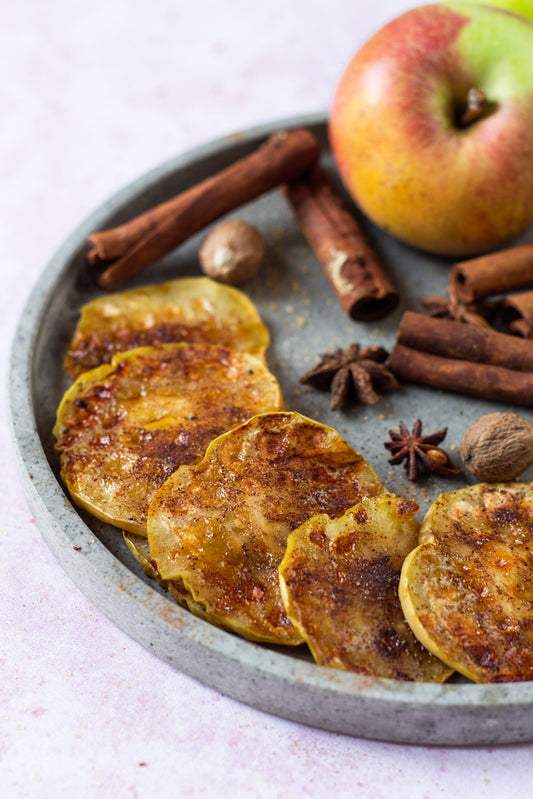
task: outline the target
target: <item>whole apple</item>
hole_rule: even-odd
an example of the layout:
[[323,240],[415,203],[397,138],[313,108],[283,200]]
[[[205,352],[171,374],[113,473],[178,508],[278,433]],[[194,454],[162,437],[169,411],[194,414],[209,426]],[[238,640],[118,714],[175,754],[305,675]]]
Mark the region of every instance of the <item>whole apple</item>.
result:
[[339,83],[330,112],[329,133],[332,152],[342,180],[358,205],[377,225],[410,245],[437,254],[462,257],[499,247],[533,226],[533,21],[497,8],[475,4],[449,2],[417,7],[394,19],[374,35],[351,60]]

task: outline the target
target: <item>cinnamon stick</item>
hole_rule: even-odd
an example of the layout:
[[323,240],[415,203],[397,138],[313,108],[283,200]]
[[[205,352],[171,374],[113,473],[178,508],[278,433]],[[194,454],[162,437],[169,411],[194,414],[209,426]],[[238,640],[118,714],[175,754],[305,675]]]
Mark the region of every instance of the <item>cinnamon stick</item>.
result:
[[449,279],[450,292],[466,303],[472,303],[484,297],[497,295],[533,286],[533,242],[503,250],[466,261],[457,263],[451,269]]
[[429,386],[433,388],[479,397],[490,400],[529,407],[533,407],[533,373],[516,371],[503,367],[452,358],[448,358],[396,344],[391,351],[388,361],[388,366],[399,379]]
[[516,371],[533,373],[533,341],[525,340],[512,335],[498,332],[490,328],[475,327],[461,322],[427,316],[410,311],[406,311],[401,319],[397,335],[397,344],[441,357],[504,367],[514,375]]
[[100,286],[108,290],[113,289],[170,251],[217,218],[287,181],[294,179],[313,166],[318,160],[320,148],[316,137],[306,129],[276,132],[254,151],[226,168],[166,202],[111,230],[93,233],[87,238],[91,246],[87,256],[89,264],[95,267],[96,280]]
[[533,291],[529,291],[509,296],[504,299],[500,306],[500,313],[503,324],[513,333],[527,339],[533,339]]
[[322,266],[343,308],[355,321],[367,321],[382,318],[397,307],[399,295],[373,247],[354,217],[347,209],[322,168],[316,165],[309,173],[289,183],[284,189],[287,198],[295,213],[304,234]]

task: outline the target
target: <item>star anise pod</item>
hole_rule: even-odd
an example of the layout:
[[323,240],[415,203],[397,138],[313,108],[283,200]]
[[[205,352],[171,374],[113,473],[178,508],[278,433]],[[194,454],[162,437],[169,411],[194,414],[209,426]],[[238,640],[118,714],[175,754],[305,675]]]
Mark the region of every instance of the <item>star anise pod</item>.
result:
[[446,451],[438,446],[444,439],[447,433],[447,427],[429,435],[422,435],[422,421],[418,418],[415,422],[411,434],[403,422],[399,422],[399,432],[388,430],[391,440],[384,443],[385,448],[393,454],[388,463],[396,465],[404,461],[408,478],[413,481],[418,480],[424,473],[432,472],[444,477],[457,475],[461,471],[452,461]]
[[359,344],[355,343],[346,348],[322,355],[317,365],[302,376],[300,382],[321,390],[329,390],[331,394],[331,409],[336,410],[348,404],[351,399],[356,399],[363,403],[374,404],[379,400],[378,391],[390,391],[400,387],[395,375],[384,365],[389,353],[381,346],[369,346],[361,348]]
[[463,303],[452,293],[446,297],[430,296],[420,298],[420,301],[428,315],[434,317],[448,319],[480,327],[491,327],[490,321],[493,319],[495,312],[495,307],[491,302]]

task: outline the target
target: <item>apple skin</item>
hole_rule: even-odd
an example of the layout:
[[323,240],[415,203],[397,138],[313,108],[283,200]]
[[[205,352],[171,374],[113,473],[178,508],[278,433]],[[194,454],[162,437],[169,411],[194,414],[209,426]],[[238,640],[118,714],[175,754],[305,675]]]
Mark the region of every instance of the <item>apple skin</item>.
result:
[[479,4],[497,7],[509,11],[523,15],[533,20],[533,0],[464,0],[470,3]]
[[[366,42],[349,63],[337,87],[329,117],[329,137],[334,160],[344,184],[362,211],[381,228],[416,248],[445,256],[468,256],[503,246],[533,226],[533,21],[486,5],[451,2],[416,7],[391,21]],[[463,127],[457,121],[466,105],[467,92],[472,86],[483,91],[491,105],[481,118]]]

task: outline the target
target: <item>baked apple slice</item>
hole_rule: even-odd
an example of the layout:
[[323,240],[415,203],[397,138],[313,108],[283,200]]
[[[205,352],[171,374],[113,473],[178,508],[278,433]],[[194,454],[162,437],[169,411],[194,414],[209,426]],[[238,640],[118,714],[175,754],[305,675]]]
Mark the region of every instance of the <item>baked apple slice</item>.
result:
[[123,535],[125,542],[130,552],[141,567],[144,573],[168,591],[179,604],[191,610],[200,616],[207,618],[202,606],[195,602],[192,596],[185,587],[182,581],[178,580],[172,580],[168,581],[162,579],[151,557],[149,546],[147,538],[134,533],[124,531]]
[[286,614],[279,588],[278,568],[284,555],[289,534],[311,516],[321,513],[336,517],[363,498],[384,492],[385,488],[370,465],[334,430],[297,413],[282,412],[259,415],[213,441],[199,464],[182,467],[159,489],[150,506],[148,518],[148,537],[151,557],[163,580],[181,581],[197,605],[202,606],[204,617],[251,640],[299,645],[303,639]]
[[360,502],[335,520],[321,514],[311,518],[289,535],[286,553],[279,569],[281,593],[288,616],[304,638],[319,665],[380,677],[402,680],[444,682],[453,671],[424,648],[413,634],[404,617],[398,595],[398,583],[404,557],[416,546],[419,524],[414,517],[419,508],[417,503],[387,493]]
[[125,542],[130,552],[148,577],[156,581],[165,588],[167,584],[161,578],[151,559],[148,541],[145,536],[141,536],[135,533],[124,531],[123,536]]
[[179,278],[162,284],[135,288],[99,297],[82,307],[80,318],[64,360],[65,369],[74,380],[83,372],[109,362],[114,354],[136,348],[168,342],[187,341],[212,343],[262,356],[269,344],[269,334],[254,304],[244,293],[233,287],[223,285],[208,278]]
[[123,529],[146,535],[146,518],[150,501],[157,490],[180,465],[200,460],[212,439],[258,413],[283,409],[281,388],[261,357],[208,344],[176,343],[136,349],[114,356],[112,362],[82,374],[67,391],[59,407],[54,432],[62,479],[75,502],[99,518]]
[[533,679],[533,484],[522,483],[494,484],[482,483],[441,495],[431,506],[421,526],[418,547],[406,558],[402,570],[399,589],[403,611],[413,631],[424,646],[459,672],[477,682],[507,682]]

